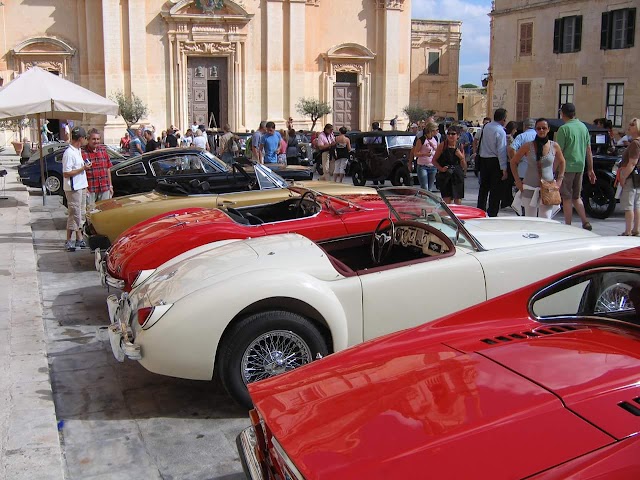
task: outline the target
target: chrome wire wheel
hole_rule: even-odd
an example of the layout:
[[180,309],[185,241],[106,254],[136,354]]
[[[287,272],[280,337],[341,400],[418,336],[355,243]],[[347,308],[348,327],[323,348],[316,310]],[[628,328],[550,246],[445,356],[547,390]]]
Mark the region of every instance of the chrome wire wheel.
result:
[[46,178],[45,183],[45,187],[49,192],[53,193],[57,193],[61,188],[61,183],[58,177],[54,176],[50,176]]
[[290,331],[280,330],[274,330],[261,335],[251,342],[244,352],[241,361],[242,377],[245,384],[250,383],[277,375],[294,369],[313,361],[312,353],[306,342],[298,335]]
[[622,283],[615,283],[603,290],[596,302],[594,313],[600,313],[626,311],[631,310],[634,308],[629,298],[629,292],[632,288],[628,284]]

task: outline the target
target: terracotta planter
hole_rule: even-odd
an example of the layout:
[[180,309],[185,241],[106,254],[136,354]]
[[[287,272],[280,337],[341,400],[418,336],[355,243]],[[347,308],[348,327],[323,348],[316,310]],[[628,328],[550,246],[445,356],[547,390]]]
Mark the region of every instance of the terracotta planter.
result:
[[21,142],[17,142],[13,141],[11,142],[15,150],[17,156],[21,155],[21,153],[23,149],[23,143]]

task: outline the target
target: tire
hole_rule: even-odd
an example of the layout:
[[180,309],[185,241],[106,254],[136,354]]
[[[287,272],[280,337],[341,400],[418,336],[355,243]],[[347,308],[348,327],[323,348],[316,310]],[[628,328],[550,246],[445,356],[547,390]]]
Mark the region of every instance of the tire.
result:
[[393,173],[391,178],[391,182],[393,186],[408,186],[412,185],[411,175],[408,169],[404,166],[400,166],[395,169]]
[[[297,314],[285,311],[271,310],[250,315],[233,326],[226,336],[220,349],[218,363],[221,381],[228,393],[236,402],[245,407],[251,408],[252,404],[246,384],[283,373],[310,362],[320,353],[323,357],[329,353],[326,341],[321,333],[309,319]],[[245,366],[247,362],[254,365],[253,376],[247,375]],[[286,364],[277,364],[285,357],[289,358],[294,353],[294,361],[289,360]],[[260,358],[254,355],[252,364],[250,352],[261,352]],[[285,343],[279,346],[273,345],[274,338]],[[268,357],[272,361],[268,366],[264,360]]]
[[615,192],[610,182],[602,178],[598,178],[595,184],[586,183],[583,188],[582,197],[586,212],[591,217],[599,219],[606,219],[612,214],[616,206]]
[[366,183],[366,178],[364,174],[363,166],[357,161],[352,168],[352,181],[355,186],[364,186]]
[[46,178],[44,183],[45,187],[51,194],[56,195],[63,195],[63,182],[62,178],[59,174],[55,173],[50,173]]

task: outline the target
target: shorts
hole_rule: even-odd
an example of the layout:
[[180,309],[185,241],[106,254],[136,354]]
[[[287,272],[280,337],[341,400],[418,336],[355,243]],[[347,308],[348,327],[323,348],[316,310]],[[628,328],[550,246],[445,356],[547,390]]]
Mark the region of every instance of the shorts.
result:
[[67,230],[74,231],[80,230],[84,224],[86,207],[87,192],[86,188],[74,191],[65,191],[65,195],[67,200],[68,215],[67,222]]
[[566,172],[560,188],[560,193],[562,200],[576,200],[580,199],[582,185],[583,173],[581,172]]
[[340,174],[344,175],[346,173],[347,159],[348,158],[340,158],[335,160],[334,173],[335,175]]
[[620,204],[624,211],[632,211],[640,209],[640,188],[635,188],[634,185],[633,180],[630,175],[625,182],[620,198]]

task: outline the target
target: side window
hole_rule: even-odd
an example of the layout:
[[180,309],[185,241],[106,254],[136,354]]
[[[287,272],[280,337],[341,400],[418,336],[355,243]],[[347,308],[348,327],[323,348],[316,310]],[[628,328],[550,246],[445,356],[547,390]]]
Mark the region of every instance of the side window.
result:
[[146,174],[146,168],[142,162],[138,162],[131,165],[120,169],[116,171],[116,176],[144,175]]
[[637,321],[636,310],[632,301],[633,296],[631,292],[632,288],[640,289],[640,273],[632,270],[627,271],[619,270],[600,270],[593,272],[585,272],[566,279],[540,292],[532,299],[531,306],[532,314],[539,319],[567,316],[596,316]]
[[555,20],[553,50],[554,53],[569,53],[581,51],[581,49],[582,16],[567,16]]
[[182,155],[177,157],[163,157],[155,159],[150,163],[152,170],[156,176],[165,176],[177,174],[182,169],[183,162]]

